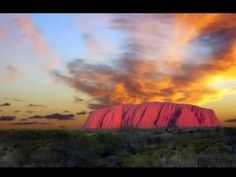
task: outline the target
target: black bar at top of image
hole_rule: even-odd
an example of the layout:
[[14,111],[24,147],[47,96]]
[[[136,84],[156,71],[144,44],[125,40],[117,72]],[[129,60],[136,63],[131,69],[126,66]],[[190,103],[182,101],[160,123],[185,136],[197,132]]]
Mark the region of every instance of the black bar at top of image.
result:
[[53,13],[70,12],[74,13],[77,12],[83,12],[81,13],[90,12],[99,13],[103,12],[107,13],[116,12],[124,13],[131,12],[141,12],[145,13],[150,12],[150,13],[161,12],[236,12],[235,0],[141,0],[106,0],[83,0],[85,1],[77,0],[7,0],[5,1],[1,1],[0,10],[2,12],[6,12],[10,13],[15,12],[39,12],[46,13],[55,12]]

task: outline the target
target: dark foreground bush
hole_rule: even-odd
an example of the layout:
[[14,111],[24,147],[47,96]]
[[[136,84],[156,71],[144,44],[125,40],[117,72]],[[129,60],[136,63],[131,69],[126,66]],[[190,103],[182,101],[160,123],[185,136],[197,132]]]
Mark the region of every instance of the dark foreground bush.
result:
[[38,167],[236,167],[236,128],[216,130],[215,129],[203,130],[185,131],[145,130],[131,129],[125,128],[118,131],[98,132],[88,132],[64,130],[52,130],[44,131],[36,130],[0,131],[0,166]]

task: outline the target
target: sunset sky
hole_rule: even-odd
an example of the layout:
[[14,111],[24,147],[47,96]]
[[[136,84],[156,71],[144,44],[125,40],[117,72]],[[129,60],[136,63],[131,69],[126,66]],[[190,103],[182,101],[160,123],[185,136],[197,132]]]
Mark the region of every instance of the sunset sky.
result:
[[[140,103],[148,101],[163,101],[193,104],[213,109],[221,121],[228,119],[236,118],[236,14],[0,14],[0,129],[7,128],[77,128],[81,126],[90,112],[98,108],[123,103]],[[235,125],[232,121],[224,125]]]

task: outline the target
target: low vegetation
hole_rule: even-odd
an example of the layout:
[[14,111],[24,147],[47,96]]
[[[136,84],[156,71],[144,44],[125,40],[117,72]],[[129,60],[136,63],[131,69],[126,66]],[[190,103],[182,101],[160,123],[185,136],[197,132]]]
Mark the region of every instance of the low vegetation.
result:
[[123,128],[117,131],[90,132],[66,130],[16,130],[0,131],[0,166],[3,167],[236,167],[236,128],[230,128],[207,129],[171,130],[143,130]]

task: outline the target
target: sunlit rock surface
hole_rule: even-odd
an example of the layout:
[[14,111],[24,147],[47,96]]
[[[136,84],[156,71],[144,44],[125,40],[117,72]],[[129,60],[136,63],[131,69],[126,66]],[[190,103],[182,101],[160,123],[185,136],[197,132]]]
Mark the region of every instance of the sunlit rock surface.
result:
[[213,110],[204,108],[198,106],[186,104],[169,103],[161,102],[150,102],[136,105],[130,104],[123,104],[97,110],[91,113],[87,119],[84,125],[84,129],[108,129],[125,127],[148,128],[155,128],[178,127],[217,127],[221,125],[215,114]]

